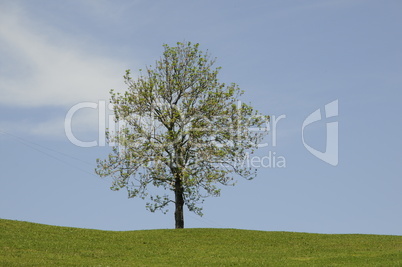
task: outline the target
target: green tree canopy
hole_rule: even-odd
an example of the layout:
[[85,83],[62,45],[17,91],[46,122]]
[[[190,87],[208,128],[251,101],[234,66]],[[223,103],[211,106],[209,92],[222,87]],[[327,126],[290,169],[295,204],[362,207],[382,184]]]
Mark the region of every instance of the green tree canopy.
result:
[[[96,173],[102,177],[109,176],[113,177],[112,190],[127,188],[129,197],[138,197],[149,200],[146,205],[151,212],[159,209],[166,213],[170,203],[174,203],[176,228],[184,228],[183,206],[187,206],[189,210],[202,216],[202,209],[200,205],[205,197],[220,195],[219,185],[232,185],[236,175],[249,179],[256,175],[256,170],[242,164],[248,153],[252,153],[264,136],[267,131],[254,131],[250,128],[260,128],[269,121],[269,116],[264,116],[254,110],[251,106],[241,102],[239,98],[243,93],[235,83],[227,85],[218,81],[219,67],[213,68],[215,60],[210,58],[209,54],[199,50],[199,44],[179,43],[174,48],[164,44],[163,56],[157,61],[155,66],[149,66],[134,79],[128,69],[124,78],[128,88],[123,94],[111,90],[111,101],[113,105],[116,122],[124,123],[116,133],[107,132],[108,141],[116,144],[108,158],[104,160],[97,159]],[[162,190],[148,190],[153,186]]]

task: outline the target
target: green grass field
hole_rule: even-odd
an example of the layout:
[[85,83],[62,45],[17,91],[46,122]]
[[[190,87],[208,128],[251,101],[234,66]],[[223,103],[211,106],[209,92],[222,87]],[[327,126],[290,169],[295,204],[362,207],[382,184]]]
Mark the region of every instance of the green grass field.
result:
[[402,236],[360,235],[334,235],[282,232],[273,232],[227,229],[204,229],[152,230],[117,232],[61,227],[0,219],[0,266],[402,266]]

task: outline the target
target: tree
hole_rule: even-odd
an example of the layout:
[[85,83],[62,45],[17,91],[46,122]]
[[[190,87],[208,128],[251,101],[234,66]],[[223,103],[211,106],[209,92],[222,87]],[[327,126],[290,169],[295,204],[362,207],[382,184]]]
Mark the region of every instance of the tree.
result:
[[[122,94],[111,90],[111,96],[116,122],[124,123],[116,133],[106,132],[108,142],[114,142],[113,151],[106,160],[97,159],[96,173],[102,177],[110,176],[114,178],[111,190],[117,190],[127,187],[129,198],[138,197],[148,200],[146,207],[151,211],[161,210],[166,214],[169,203],[175,203],[175,228],[184,228],[183,206],[187,206],[190,211],[202,216],[202,208],[199,206],[207,196],[220,196],[218,185],[233,185],[235,174],[250,180],[256,175],[256,170],[243,163],[248,153],[252,153],[264,136],[267,131],[251,131],[249,127],[260,128],[269,120],[269,116],[263,116],[248,105],[240,102],[239,98],[243,93],[235,83],[228,85],[218,82],[218,74],[220,67],[212,69],[215,59],[211,59],[208,52],[199,51],[199,45],[189,42],[170,47],[165,44],[163,55],[156,63],[155,67],[148,66],[144,74],[141,70],[138,78],[133,79],[128,69],[124,77],[128,90]],[[155,193],[148,190],[152,186],[163,190],[163,194]]]

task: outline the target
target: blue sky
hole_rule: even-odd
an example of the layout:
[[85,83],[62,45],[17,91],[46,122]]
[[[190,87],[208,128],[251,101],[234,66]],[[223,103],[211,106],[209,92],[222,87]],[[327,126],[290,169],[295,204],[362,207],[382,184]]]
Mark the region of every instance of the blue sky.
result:
[[[185,212],[185,227],[217,227],[277,231],[290,231],[324,233],[354,233],[402,235],[402,142],[400,136],[402,129],[401,87],[402,83],[402,21],[400,1],[341,0],[311,1],[109,1],[105,0],[67,1],[0,1],[0,218],[20,220],[56,225],[113,230],[130,230],[174,227],[173,214],[151,213],[145,210],[145,203],[139,199],[128,199],[125,191],[114,192],[110,190],[110,180],[97,177],[94,172],[96,158],[104,158],[110,149],[106,147],[77,147],[66,137],[64,124],[66,115],[74,105],[85,102],[107,101],[109,89],[125,90],[122,75],[126,69],[138,70],[160,58],[163,42],[172,45],[183,40],[197,42],[217,58],[217,65],[222,66],[221,81],[237,83],[246,92],[242,100],[250,103],[261,112],[276,117],[287,116],[278,122],[276,132],[276,146],[272,146],[272,133],[268,138],[269,146],[260,149],[257,155],[262,158],[273,154],[286,160],[286,168],[273,167],[259,168],[257,178],[251,181],[239,180],[237,186],[223,188],[221,198],[207,198],[204,204],[204,217]],[[305,119],[316,110],[337,99],[339,115],[310,124],[304,130],[305,142],[316,150],[325,151],[326,123],[339,122],[339,165],[333,166],[312,155],[302,143],[302,126]],[[71,123],[74,136],[83,141],[98,141],[98,109],[87,108],[76,112]]]

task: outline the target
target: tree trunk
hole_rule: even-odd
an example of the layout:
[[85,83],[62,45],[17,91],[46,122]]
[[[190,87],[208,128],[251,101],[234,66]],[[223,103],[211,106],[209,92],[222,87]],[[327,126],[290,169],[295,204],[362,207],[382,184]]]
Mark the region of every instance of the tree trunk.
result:
[[183,188],[181,182],[180,177],[177,177],[175,183],[175,229],[184,228],[184,218],[183,209],[184,203],[183,192]]

